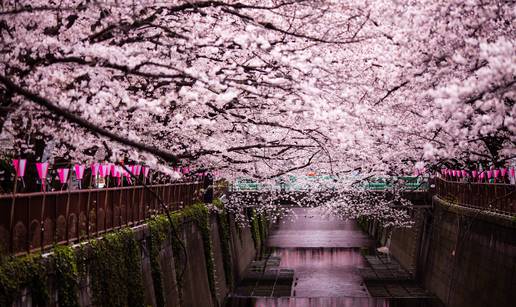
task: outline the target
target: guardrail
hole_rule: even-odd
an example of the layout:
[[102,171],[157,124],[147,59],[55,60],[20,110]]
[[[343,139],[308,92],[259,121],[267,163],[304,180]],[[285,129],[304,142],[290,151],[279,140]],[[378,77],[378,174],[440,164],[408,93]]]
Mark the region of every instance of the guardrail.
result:
[[441,178],[436,178],[435,183],[436,195],[443,200],[464,206],[469,207],[497,212],[510,215],[516,215],[516,185],[504,184],[472,183],[448,181]]
[[[294,183],[278,184],[264,184],[256,182],[236,182],[231,185],[230,190],[235,192],[242,191],[274,191],[297,192],[322,191],[327,190],[335,190],[338,188],[338,184],[332,183],[315,183],[302,185]],[[425,191],[429,189],[429,185],[427,180],[420,179],[416,177],[405,177],[400,180],[402,184],[395,184],[389,181],[365,181],[359,186],[363,189],[369,191],[381,191],[392,190],[394,188],[407,191]]]
[[[37,250],[43,250],[56,244],[66,244],[96,237],[101,234],[111,230],[125,226],[134,226],[143,223],[153,215],[164,212],[158,201],[149,190],[141,186],[50,192],[42,193],[10,194],[0,195],[0,253],[7,254],[14,254],[27,253]],[[159,195],[171,211],[178,210],[195,202],[202,199],[203,182],[192,182],[149,186],[150,190]]]

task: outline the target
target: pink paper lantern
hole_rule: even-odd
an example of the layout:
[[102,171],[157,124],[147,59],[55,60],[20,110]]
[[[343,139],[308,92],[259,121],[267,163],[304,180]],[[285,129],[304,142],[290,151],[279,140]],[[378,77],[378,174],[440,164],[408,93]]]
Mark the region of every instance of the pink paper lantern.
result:
[[111,176],[116,178],[120,177],[119,176],[120,171],[118,166],[112,165],[111,166]]
[[117,178],[118,184],[120,187],[122,184],[122,180],[123,168],[120,166],[116,166],[115,169],[115,175],[113,175]]
[[111,176],[111,175],[113,168],[111,163],[107,163],[106,165],[105,163],[106,169],[106,176]]
[[16,175],[18,177],[24,177],[26,168],[26,159],[17,159],[12,161],[13,165],[15,169]]
[[101,177],[105,177],[109,175],[108,172],[109,174],[110,166],[107,164],[103,164],[101,165],[100,165],[99,169],[99,173]]
[[124,176],[129,184],[132,184],[131,175],[132,173],[133,175],[133,167],[134,166],[130,165],[125,166],[130,170],[128,171],[122,167],[123,176]]
[[466,177],[468,174],[466,170],[462,170],[462,177]]
[[85,167],[84,165],[75,164],[74,167],[76,178],[78,180],[82,180],[83,178]]
[[506,168],[502,168],[501,170],[500,168],[501,176],[504,177],[505,177],[507,173],[507,169]]
[[511,168],[509,172],[510,174],[510,176],[514,178],[515,176],[515,168],[513,168],[515,167]]
[[496,170],[493,170],[494,178],[498,178],[499,174],[500,173],[498,169],[494,169]]
[[485,172],[481,172],[479,176],[480,179],[484,179],[485,175]]
[[35,164],[37,165],[36,166],[39,178],[43,181],[46,179],[48,171],[49,163],[47,162],[39,162]]
[[98,176],[97,175],[99,172],[99,165],[100,167],[99,163],[92,163],[91,166],[92,177]]
[[475,178],[477,177],[478,172],[475,170],[473,170],[472,173],[472,177]]
[[124,177],[131,177],[132,169],[131,171],[131,167],[130,169],[128,166],[129,170],[128,172],[125,168],[122,168],[123,173]]
[[487,176],[489,180],[491,178],[493,174],[492,170],[488,170],[487,172]]
[[137,165],[133,166],[135,167],[135,173],[134,171],[135,176],[140,176],[142,167],[141,165]]
[[67,168],[60,168],[57,170],[58,174],[59,180],[61,184],[65,184],[67,181],[69,173],[69,169]]
[[146,166],[144,166],[143,168],[142,166],[143,175],[145,178],[148,177],[149,171],[150,171],[150,167]]

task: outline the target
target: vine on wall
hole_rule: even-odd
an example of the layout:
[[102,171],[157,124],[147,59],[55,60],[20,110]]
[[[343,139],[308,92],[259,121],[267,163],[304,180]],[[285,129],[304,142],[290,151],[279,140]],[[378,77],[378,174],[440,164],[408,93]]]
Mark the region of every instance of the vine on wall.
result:
[[250,224],[252,237],[254,242],[255,248],[257,251],[260,250],[261,245],[261,241],[260,228],[258,218],[255,210],[251,208],[247,208],[247,214]]
[[268,225],[266,217],[262,214],[259,214],[258,216],[257,214],[258,222],[260,237],[260,241],[262,244],[262,248],[267,238],[267,235]]
[[21,289],[27,289],[32,298],[32,305],[38,307],[47,305],[49,298],[47,287],[47,264],[43,260],[39,254],[34,254],[23,257],[8,257],[0,258],[0,306],[11,306],[19,296]]
[[159,307],[165,306],[165,300],[163,288],[163,281],[159,255],[160,253],[163,241],[166,239],[169,226],[168,222],[165,216],[156,216],[148,223],[150,234],[148,242],[149,246],[151,273],[152,278],[156,304]]
[[[165,306],[165,301],[163,291],[163,281],[159,258],[159,253],[162,247],[163,242],[168,238],[170,238],[175,261],[176,270],[176,282],[181,302],[182,296],[183,279],[181,281],[180,270],[181,244],[175,236],[170,236],[170,224],[165,215],[155,216],[149,223],[150,234],[150,255],[151,269],[157,306]],[[204,253],[210,291],[213,297],[216,298],[213,251],[208,207],[201,203],[197,203],[171,215],[172,222],[175,230],[179,229],[179,226],[186,221],[191,221],[195,223],[200,232],[203,241]]]
[[211,237],[211,233],[209,217],[209,210],[203,203],[198,203],[183,209],[184,219],[190,219],[194,221],[200,231],[203,242],[205,261],[207,271],[209,286],[212,296],[216,301],[215,275],[214,266],[213,247]]
[[[90,241],[88,245],[82,245],[75,250],[68,246],[56,246],[48,259],[35,254],[23,257],[5,257],[0,259],[0,306],[10,306],[20,297],[22,289],[27,289],[31,297],[33,306],[47,306],[49,302],[48,281],[49,272],[55,273],[55,283],[59,307],[79,307],[79,279],[89,279],[93,305],[101,307],[108,306],[145,306],[144,291],[140,248],[131,229],[126,228],[106,235],[103,239]],[[163,280],[159,257],[163,242],[170,238],[175,261],[177,286],[181,302],[182,282],[180,275],[180,261],[183,245],[176,236],[170,236],[170,226],[177,230],[186,221],[194,222],[201,234],[210,292],[216,300],[215,273],[209,209],[204,204],[197,203],[171,215],[173,226],[164,215],[154,217],[148,222],[150,234],[148,241],[152,276],[157,306],[165,306],[165,299],[163,291]],[[229,216],[224,210],[220,200],[214,200],[215,205],[221,209],[218,216],[221,249],[225,274],[228,285],[232,284],[232,272]],[[258,241],[263,235],[263,228],[257,224],[259,220],[253,219],[253,235]]]
[[232,286],[233,282],[232,259],[230,243],[231,238],[230,233],[230,224],[229,215],[224,209],[223,203],[218,199],[214,199],[213,204],[219,209],[219,213],[217,216],[218,220],[220,240],[221,246],[222,257],[224,269],[226,284],[230,287]]
[[107,235],[101,240],[91,241],[90,246],[89,260],[90,286],[92,292],[94,305],[99,307],[118,306],[122,307],[129,306],[141,307],[145,306],[142,270],[140,249],[138,243],[135,239],[133,231],[127,228]]
[[57,300],[60,307],[79,307],[78,296],[78,269],[75,255],[73,249],[68,246],[58,246],[54,248],[53,258],[55,270],[57,293]]

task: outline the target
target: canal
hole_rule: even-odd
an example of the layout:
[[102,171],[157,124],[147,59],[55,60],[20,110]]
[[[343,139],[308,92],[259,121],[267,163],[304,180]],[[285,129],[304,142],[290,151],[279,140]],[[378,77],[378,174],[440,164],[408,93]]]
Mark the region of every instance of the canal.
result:
[[258,307],[275,306],[321,307],[332,306],[358,306],[362,307],[391,306],[440,306],[439,302],[413,281],[393,282],[392,278],[385,282],[370,279],[371,273],[398,271],[404,273],[403,269],[387,256],[377,253],[375,243],[367,234],[363,232],[354,220],[344,220],[325,215],[318,208],[294,208],[293,213],[272,227],[267,244],[268,249],[260,259],[251,263],[248,274],[227,301],[227,306],[254,306]]

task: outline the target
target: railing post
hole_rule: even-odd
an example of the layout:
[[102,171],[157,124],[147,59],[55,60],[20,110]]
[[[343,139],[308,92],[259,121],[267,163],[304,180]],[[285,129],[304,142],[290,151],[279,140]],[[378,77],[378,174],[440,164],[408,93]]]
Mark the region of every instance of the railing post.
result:
[[89,240],[90,238],[90,209],[91,193],[91,189],[88,189],[88,193],[86,207],[86,235]]
[[174,208],[170,205],[172,205],[171,198],[171,185],[167,185],[166,187],[167,195],[166,201],[167,203],[166,202],[168,209],[169,207],[169,211],[174,211]]
[[27,253],[30,253],[31,247],[31,232],[30,213],[30,207],[31,209],[30,202],[31,198],[29,195],[27,205],[26,226],[27,226],[26,245],[26,249]]
[[111,228],[114,228],[115,226],[115,210],[114,212],[115,206],[114,202],[115,200],[115,191],[117,190],[112,190],[111,197],[110,196],[111,213]]
[[[57,226],[57,220],[59,215],[58,208],[58,196],[54,197],[54,214],[53,218],[54,224],[53,241],[54,241],[53,244],[55,245],[59,243],[58,239]],[[46,192],[46,187],[45,190]]]
[[125,190],[121,189],[120,189],[118,206],[119,210],[118,223],[118,228],[121,228],[122,226],[122,205],[123,191]]
[[68,190],[67,196],[65,212],[65,238],[67,243],[69,243],[69,215],[70,197],[70,193]]
[[177,202],[179,209],[182,209],[184,205],[183,204],[182,189],[183,191],[183,183],[179,183],[177,187]]

